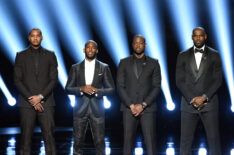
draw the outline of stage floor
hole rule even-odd
[[[13,155],[18,154],[19,149],[20,131],[19,127],[9,127],[5,128],[0,128],[0,155]],[[55,135],[57,154],[60,155],[72,155],[72,147],[73,143],[72,128],[70,127],[57,127],[55,130]],[[178,146],[179,148],[179,136],[172,136],[168,137],[167,135],[158,135],[157,142],[157,147],[158,153],[156,154],[163,155],[173,155],[173,154],[177,155],[179,151]],[[120,134],[118,130],[110,130],[106,129],[106,149],[109,154],[114,155],[122,155],[122,145],[123,139],[122,135]],[[32,150],[32,154],[42,155],[45,154],[44,149],[44,144],[40,132],[40,128],[36,126],[35,131],[33,138]],[[206,148],[207,144],[204,137],[200,137],[199,140],[194,140],[193,154],[197,154],[204,155],[206,154],[204,148]],[[90,131],[87,131],[86,139],[84,147],[84,155],[95,155],[95,149],[93,144],[92,137]],[[137,155],[145,155],[146,153],[144,149],[144,146],[141,134],[138,134],[136,141],[136,146],[135,150]],[[231,148],[223,152],[223,154],[230,154]]]

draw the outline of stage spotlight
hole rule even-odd
[[[199,148],[198,155],[207,155],[207,151],[206,148]]]
[[[167,63],[165,59],[165,49],[163,32],[163,28],[160,17],[160,12],[155,10],[159,10],[157,6],[154,1],[155,0],[147,0],[143,1],[139,0],[126,0],[127,4],[128,10],[131,15],[134,19],[132,25],[134,25],[134,28],[136,32],[142,34],[146,39],[147,46],[146,47],[146,53],[147,53],[151,56],[158,59],[161,67],[162,84],[161,84],[164,95],[167,103],[167,107],[170,111],[175,109],[175,105],[172,100],[172,97],[170,92],[168,76],[167,71]]]
[[[121,59],[126,57],[129,55],[128,44],[125,27],[122,20],[122,16],[121,11],[119,5],[119,1],[113,1],[107,0],[97,1],[89,0],[90,3],[89,3],[92,9],[91,9],[95,18],[97,31],[102,38],[103,42],[106,46],[116,65],[118,65],[120,60]]]
[[[15,147],[16,142],[15,137],[11,137],[8,141],[8,147],[6,149],[6,153],[9,155],[15,155],[16,153],[15,149],[16,145]]]
[[[42,4],[45,4],[43,3],[36,3],[36,1],[31,1],[25,0],[24,3],[18,1],[14,1],[19,9],[21,14],[28,26],[29,31],[32,28],[36,27],[40,28],[43,34],[44,41],[42,42],[42,46],[43,46],[48,49],[53,50],[56,54],[57,59],[58,63],[58,74],[59,80],[64,89],[67,79],[67,74],[63,60],[62,53],[58,44],[58,42],[56,39],[55,33],[56,33],[55,29],[53,27],[51,20],[47,14],[44,13],[46,13],[46,6]],[[73,103],[73,100],[71,100],[71,103]],[[41,10],[45,10],[45,11],[41,11]]]
[[[173,25],[175,25],[176,36],[178,37],[178,40],[182,50],[184,50],[194,45],[193,44],[191,37],[192,30],[197,26],[197,18],[195,14],[196,12],[194,7],[195,5],[194,1],[184,0],[179,0],[181,1],[175,0],[168,0],[167,2],[169,7],[169,11],[170,11],[173,23]]]
[[[109,138],[105,137],[105,153],[106,155],[110,155],[111,154],[111,150],[110,145]]]
[[[234,155],[234,149],[231,149],[230,154],[230,155]]]
[[[103,96],[104,104],[105,109],[109,109],[111,107],[111,103],[106,96]]]
[[[137,145],[135,149],[135,155],[143,155],[143,153],[142,142],[137,142]]]
[[[92,39],[92,36],[90,31],[89,30],[89,26],[90,24],[86,22],[85,17],[86,19],[86,14],[82,12],[82,1],[79,1],[79,5],[74,5],[74,1],[73,3],[70,3],[67,1],[60,0],[62,1],[56,1],[56,3],[53,2],[55,1],[47,1],[53,3],[50,5],[52,8],[52,10],[57,17],[58,24],[61,28],[61,34],[62,32],[64,38],[63,40],[68,46],[69,49],[70,47],[69,53],[76,62],[78,62],[84,59],[83,49],[85,44],[87,41]]]
[[[234,68],[234,66],[232,58],[233,58],[232,47],[232,40],[231,38],[232,30],[230,26],[230,14],[232,14],[228,11],[231,10],[227,1],[211,0],[209,0],[209,5],[212,5],[212,8],[208,8],[210,9],[210,15],[212,16],[212,20],[216,35],[216,38],[223,65],[224,73],[226,80],[231,100],[231,104],[232,104],[231,108],[232,112],[234,110],[233,105],[234,107],[234,71],[233,66]]]
[[[74,141],[72,136],[71,144],[70,151],[69,155],[73,155],[73,149]]]
[[[4,82],[0,74],[0,87],[3,93],[7,99],[8,100],[8,104],[11,106],[14,106],[16,103],[16,101],[14,97],[12,97],[12,96],[7,88],[7,87]]]
[[[45,155],[45,150],[44,141],[41,141],[41,144],[40,151],[39,155]]]
[[[10,11],[5,9],[8,7],[4,6],[8,4],[4,3],[4,1],[0,1],[0,17],[1,21],[0,26],[0,41],[3,45],[6,50],[3,50],[10,61],[13,63],[16,55],[16,52],[22,50],[24,46],[23,45],[22,39],[20,39],[19,34],[16,27],[15,28],[15,24],[12,19],[9,15],[11,15],[6,11]],[[5,2],[7,2],[6,0]]]
[[[167,144],[166,155],[175,155],[174,143],[172,142],[168,142]]]
[[[68,95],[68,98],[69,96],[71,106],[74,107],[76,102],[76,100],[75,95]]]

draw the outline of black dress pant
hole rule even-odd
[[[193,141],[195,130],[197,126],[197,124],[201,116],[201,120],[204,126],[206,132],[206,136],[208,141],[209,151],[208,151],[210,155],[221,155],[220,139],[219,134],[218,111],[209,111],[207,112],[203,112],[199,114],[195,113],[181,112],[181,130],[180,149],[180,155],[188,155],[192,154],[191,149]]]
[[[140,121],[142,131],[143,133],[144,140],[146,147],[147,155],[156,155],[156,120],[155,122],[156,117],[156,113],[154,112],[145,113],[142,115],[138,117],[133,116],[131,112],[129,111],[124,111],[123,113],[124,133],[124,144],[123,155],[133,155],[133,151],[134,145],[137,129],[137,127]]]
[[[96,149],[96,155],[105,155],[105,143],[104,139],[105,133],[105,120],[104,116],[99,117],[95,117],[92,112],[90,106],[86,113],[83,117],[73,117],[73,129],[74,139],[73,154],[76,155],[83,155],[83,151],[82,149],[85,138],[86,131],[88,126],[89,123],[90,125],[90,126],[94,142]]]
[[[56,155],[56,149],[54,137],[54,126],[55,128],[54,119],[54,107],[44,107],[44,111],[42,112],[35,111],[34,109],[30,108],[26,108],[20,107],[19,113],[20,111],[21,129],[21,136],[20,151],[20,155],[31,155],[31,146],[33,133],[36,121],[37,118],[42,132],[43,141],[44,139],[45,149],[46,155]]]

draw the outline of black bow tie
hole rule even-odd
[[[203,49],[201,49],[195,48],[195,53],[199,52],[200,53],[204,53]]]

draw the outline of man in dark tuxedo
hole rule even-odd
[[[69,78],[65,88],[68,93],[76,96],[76,104],[73,111],[74,145],[73,150],[73,154],[78,155],[83,155],[82,147],[85,139],[85,135],[89,121],[96,149],[96,155],[105,155],[105,143],[104,139],[105,133],[105,111],[103,103],[103,96],[109,95],[113,93],[115,88],[111,73],[108,65],[101,62],[95,59],[97,52],[98,54],[97,44],[95,41],[89,40],[85,45],[84,51],[85,55],[85,60],[78,64],[74,64],[71,69],[69,74]]]
[[[135,139],[137,128],[137,126],[140,122],[142,130],[147,151],[147,155],[156,155],[156,141],[155,136],[156,128],[156,123],[155,119],[156,115],[156,104],[155,100],[160,90],[161,82],[161,78],[160,67],[158,61],[150,57],[145,55],[144,51],[146,46],[145,37],[138,35],[134,37],[132,45],[134,51],[133,55],[121,60],[118,68],[117,77],[117,87],[119,95],[122,101],[121,107],[121,111],[123,111],[124,138],[124,144],[123,155],[129,155],[133,154],[133,146]]]
[[[21,125],[21,134],[20,155],[31,155],[31,145],[33,132],[35,124],[37,118],[42,131],[43,140],[44,140],[46,154],[51,155],[55,155],[56,153],[55,143],[53,135],[54,129],[54,119],[53,117],[55,104],[52,91],[55,86],[57,82],[57,62],[56,57],[54,53],[45,49],[41,46],[41,42],[43,38],[40,29],[35,28],[30,31],[28,39],[29,39],[30,45],[27,49],[21,52],[17,53],[15,61],[14,72],[14,81],[15,85],[19,92],[18,103],[20,115]]]
[[[183,52],[178,55],[176,69],[176,84],[182,94],[181,109],[181,129],[180,152],[181,155],[186,155],[191,154],[191,148],[196,127],[200,117],[206,132],[209,146],[209,153],[212,155],[220,155],[221,153],[219,136],[218,109],[218,98],[217,93],[218,89],[221,85],[222,81],[222,66],[220,57],[217,51],[204,44],[207,38],[207,35],[204,29],[200,27],[196,27],[198,28],[193,29],[192,39],[194,43],[194,46]]]

